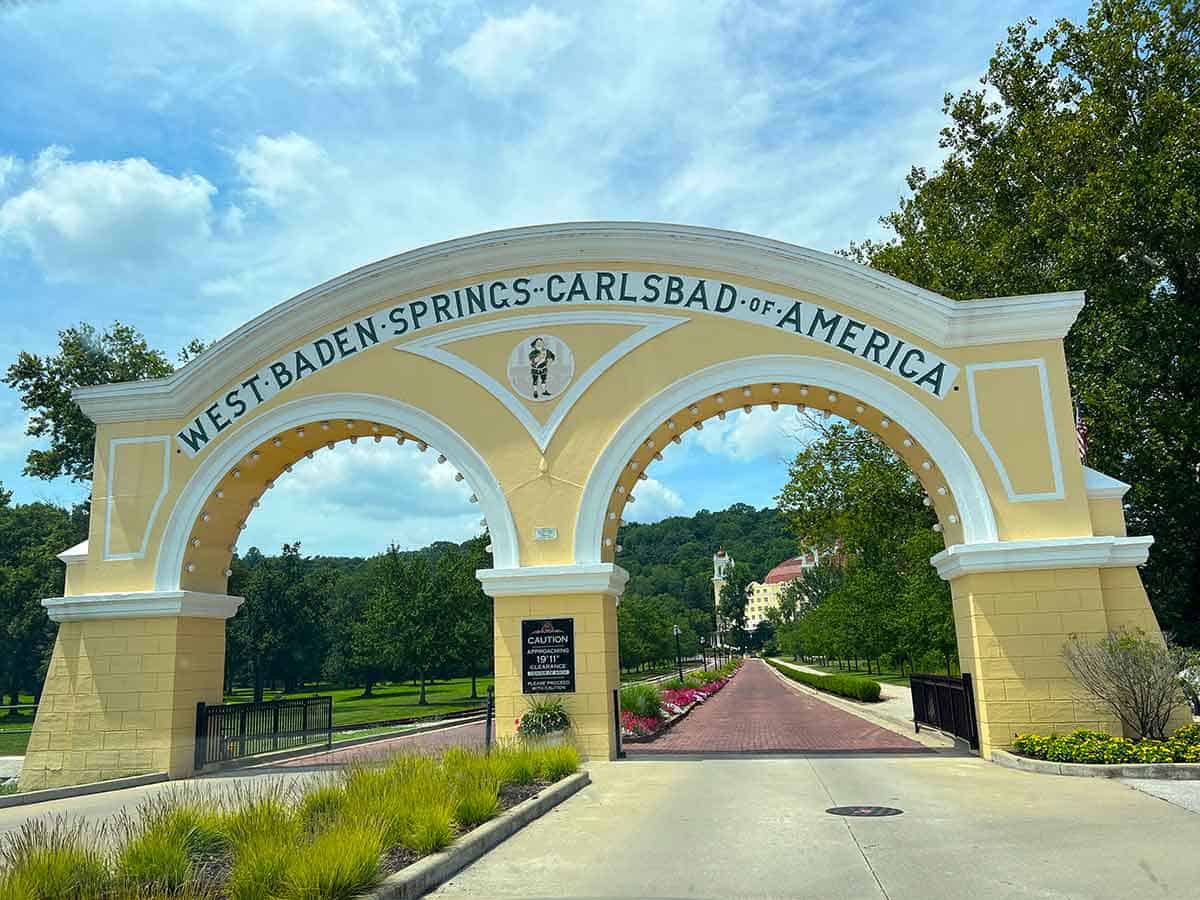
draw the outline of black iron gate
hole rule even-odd
[[[910,676],[915,730],[919,732],[922,724],[953,735],[967,741],[972,749],[978,749],[979,744],[971,675],[964,672],[960,678],[926,674],[918,674]]]
[[[324,696],[238,704],[208,705],[202,702],[197,704],[196,720],[195,768],[199,770],[209,763],[226,761],[312,743],[314,738],[323,736],[326,748],[332,747],[332,697]]]

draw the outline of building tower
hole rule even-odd
[[[726,630],[726,626],[720,615],[720,601],[721,591],[727,579],[727,571],[731,570],[734,565],[734,559],[722,549],[718,549],[713,558],[714,573],[712,578],[714,597],[714,608],[717,631],[716,639],[718,647],[722,642],[721,636]]]

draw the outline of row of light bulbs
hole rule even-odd
[[[373,423],[369,426],[373,443],[380,443],[384,436],[379,425]],[[252,465],[261,459],[261,454],[256,448],[247,456],[245,462]],[[278,449],[284,446],[284,436],[277,435],[269,441],[274,448]],[[403,446],[410,438],[402,432],[398,432],[394,435],[397,445]],[[296,438],[303,439],[307,436],[309,426],[300,426],[295,429]],[[429,448],[428,443],[423,440],[412,438],[420,452],[425,453]],[[241,467],[234,466],[228,474],[237,481],[242,475]],[[345,419],[344,424],[346,431],[352,431],[358,426],[354,419]],[[331,421],[321,421],[318,426],[322,432],[329,432],[333,427]],[[225,499],[225,490],[219,486],[212,496],[217,500]],[[200,522],[208,523],[212,516],[206,509],[200,513]],[[199,548],[201,544],[200,537],[193,536],[190,542],[191,548]],[[196,572],[196,563],[188,561],[185,568],[188,573]],[[269,490],[275,486],[275,478],[265,480],[264,489]],[[251,509],[259,508],[261,497],[256,497],[250,502]],[[236,524],[239,533],[245,529],[247,523],[244,518]],[[332,451],[339,439],[326,441],[325,446]],[[348,436],[351,444],[357,444],[360,435],[352,434]],[[447,463],[447,456],[439,453],[437,460],[438,464]],[[462,472],[455,472],[455,481],[460,482],[465,478]],[[310,459],[314,458],[314,449],[305,451],[305,458]],[[472,503],[478,503],[478,496],[473,492],[468,499]],[[291,463],[284,465],[284,472],[289,473],[294,470]],[[230,554],[236,553],[236,543],[228,546]],[[223,572],[227,578],[233,573],[228,567]]]
[[[717,417],[722,421],[726,418],[727,399],[723,391],[712,396],[718,407]],[[669,418],[665,424],[667,430],[674,433],[671,437],[672,443],[681,444],[681,438],[674,418]],[[646,480],[648,476],[636,460],[629,460],[628,469],[637,472],[637,480]],[[663,457],[652,436],[646,440],[645,446],[654,451],[653,458],[660,461]],[[825,398],[831,406],[842,400],[838,393],[829,390]],[[769,386],[773,398],[779,397],[782,392],[781,384],[773,383]],[[934,465],[930,459],[925,459],[920,464],[922,471],[932,472]],[[748,385],[741,389],[742,399],[751,399],[754,390]],[[693,402],[686,410],[694,417],[700,416],[699,406]],[[889,429],[893,423],[888,417],[882,417],[879,422],[879,428]],[[900,443],[909,450],[914,446],[913,438],[905,436]],[[866,405],[856,402],[854,409],[856,414],[863,415],[866,411]],[[703,420],[697,418],[689,426],[697,430],[703,430]],[[746,415],[752,414],[754,404],[744,403],[741,408]],[[803,384],[799,389],[800,397],[808,397],[811,389]],[[804,412],[810,407],[803,401],[795,404],[797,411]],[[616,491],[618,497],[626,495],[627,491],[623,485],[617,484]],[[781,407],[778,399],[772,399],[769,404],[773,412]],[[946,519],[952,525],[959,521],[958,516],[952,512]],[[947,489],[943,486],[938,486],[937,490],[938,496],[947,496]],[[629,492],[624,502],[635,503],[635,496]],[[822,413],[827,420],[833,413],[828,409],[821,409]],[[937,532],[942,532],[943,527],[940,522],[932,527]],[[605,546],[614,546],[612,538],[605,538]],[[926,506],[932,505],[932,500],[926,495],[924,502]],[[616,513],[610,509],[608,518],[614,520]],[[622,548],[618,543],[614,549],[619,553]]]

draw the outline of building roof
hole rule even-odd
[[[811,556],[803,557],[798,556],[785,560],[768,572],[763,583],[770,584],[785,582],[790,582],[801,575],[806,562],[811,566]]]

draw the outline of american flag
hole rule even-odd
[[[1076,403],[1074,408],[1075,418],[1075,426],[1078,452],[1081,460],[1085,459],[1088,447],[1088,429],[1086,424],[1083,419],[1080,405]]]

